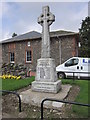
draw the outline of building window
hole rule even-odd
[[[81,43],[79,41],[78,43],[78,47],[80,48],[81,47]]]
[[[10,52],[10,63],[14,63],[15,57],[14,52]]]
[[[27,43],[28,47],[30,47],[30,41]]]
[[[26,51],[26,62],[31,62],[32,60],[32,54],[31,49],[30,51]]]

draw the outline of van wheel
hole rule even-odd
[[[65,78],[65,74],[63,73],[58,73],[58,78],[62,79]]]

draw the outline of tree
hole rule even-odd
[[[82,20],[81,28],[79,29],[80,41],[81,45],[80,50],[80,56],[86,57],[90,57],[90,46],[89,48],[90,44],[90,17],[89,16],[84,19],[86,20]]]
[[[17,36],[16,32],[15,34],[14,32],[12,36],[13,37]]]

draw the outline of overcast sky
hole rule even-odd
[[[0,23],[3,23],[0,26],[1,28],[2,26],[2,35],[0,35],[0,40],[2,39],[6,39],[11,37],[14,32],[18,34],[18,35],[29,32],[34,30],[35,31],[41,32],[42,31],[42,27],[37,23],[37,19],[40,15],[42,12],[42,6],[44,6],[49,5],[50,9],[50,10],[55,16],[55,22],[50,26],[50,30],[60,30],[73,31],[78,32],[79,27],[80,28],[82,20],[84,20],[87,15],[88,17],[88,3],[87,1],[85,2],[51,2],[53,3],[47,2],[1,2],[0,4],[0,8],[2,8],[2,12],[0,9]],[[5,1],[7,0],[3,0]]]

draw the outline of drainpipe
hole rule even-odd
[[[61,47],[61,40],[58,35],[57,37],[59,41],[59,49],[60,61],[60,65],[61,63],[61,58],[62,54]]]

